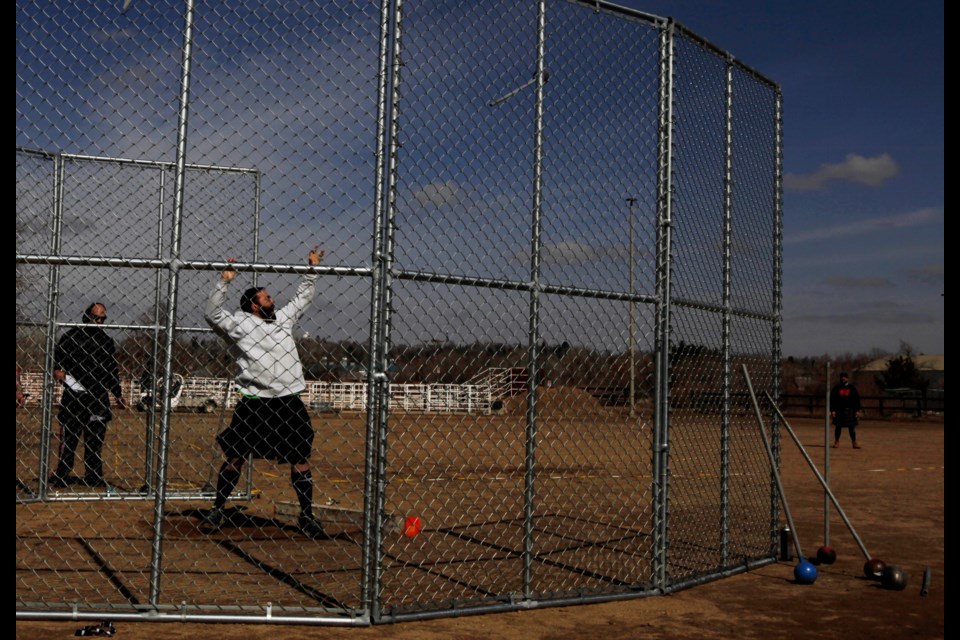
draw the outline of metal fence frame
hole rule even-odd
[[[593,602],[665,594],[775,561],[779,509],[771,476],[765,479],[759,517],[765,524],[758,544],[734,552],[737,534],[730,525],[739,495],[732,478],[730,433],[752,423],[749,410],[736,400],[738,363],[758,367],[757,386],[777,397],[780,389],[782,240],[782,114],[780,87],[676,22],[602,1],[537,2],[533,79],[490,101],[492,108],[524,91],[534,91],[530,208],[529,269],[526,279],[510,279],[421,269],[398,260],[398,185],[407,170],[402,155],[404,82],[411,73],[405,64],[406,13],[421,8],[409,0],[383,0],[380,10],[377,100],[370,266],[304,266],[259,259],[260,234],[257,222],[253,260],[236,264],[244,272],[357,278],[369,281],[369,342],[364,395],[365,433],[363,533],[358,604],[335,611],[279,611],[252,601],[247,611],[165,603],[161,597],[163,521],[166,500],[167,445],[147,454],[147,477],[156,477],[154,539],[150,570],[150,601],[137,609],[37,602],[18,576],[17,619],[100,619],[107,611],[114,619],[259,622],[354,625]],[[517,554],[522,568],[518,589],[460,604],[455,596],[394,597],[388,586],[385,533],[390,502],[398,491],[385,483],[406,444],[397,444],[392,409],[404,409],[410,393],[440,389],[434,385],[391,385],[391,349],[398,316],[397,289],[405,285],[472,288],[527,297],[527,371],[540,372],[544,363],[542,322],[545,296],[574,306],[582,300],[623,303],[630,309],[630,419],[634,417],[635,307],[651,309],[653,366],[650,503],[649,573],[597,589],[563,580],[544,590],[535,573],[541,480],[536,464],[541,435],[543,381],[531,374],[526,381],[525,433],[517,439],[524,445],[522,548]],[[645,24],[658,38],[656,176],[647,176],[655,185],[656,223],[655,290],[645,294],[634,289],[634,198],[630,198],[630,284],[626,292],[541,279],[544,159],[549,71],[546,66],[551,11],[564,5],[602,15],[604,20]],[[166,296],[156,300],[154,331],[162,381],[175,374],[171,357],[177,332],[197,330],[177,323],[177,304],[181,273],[225,269],[224,261],[182,259],[184,193],[190,169],[237,170],[189,163],[188,122],[192,65],[197,56],[194,0],[184,0],[175,161],[155,164],[175,174],[170,254],[132,258],[61,255],[56,237],[49,253],[21,253],[18,236],[17,265],[45,265],[49,270],[42,415],[45,448],[54,422],[52,355],[56,330],[70,324],[57,321],[60,268],[86,266],[155,271],[159,293],[161,272],[166,275]],[[696,126],[678,136],[677,112],[691,88],[677,86],[677,63],[692,51],[724,69],[722,130],[709,133],[723,141],[721,236],[707,238],[722,245],[722,294],[718,301],[699,294],[682,275],[696,268],[676,263],[675,253],[688,237],[676,238],[678,221],[698,208],[689,204],[701,187],[690,182],[701,159],[685,167],[675,159],[697,144]],[[716,554],[683,556],[688,543],[684,509],[671,509],[684,489],[670,457],[694,420],[681,410],[703,397],[711,398],[698,411],[720,415],[719,461],[692,463],[717,474],[719,503],[691,513],[695,520],[718,508],[722,523]],[[762,239],[763,264],[735,286],[760,289],[753,302],[734,286],[736,211],[742,206],[753,207],[772,233]],[[767,109],[759,145],[767,147],[758,167],[745,162],[734,146],[743,109],[750,110],[750,90],[741,102],[740,85],[761,93]],[[693,375],[679,366],[681,344],[702,329],[719,329],[715,353],[695,355],[693,362],[712,373],[700,389],[696,376],[690,378],[691,394],[678,400],[679,377]],[[138,164],[150,162],[20,147],[19,123],[17,152],[51,158],[58,177],[65,160]],[[167,403],[157,417],[159,442],[167,444],[172,411]],[[59,230],[61,185],[55,183],[52,222]],[[760,442],[745,434],[750,456],[763,457]],[[761,340],[736,342],[736,331],[757,331]],[[49,449],[40,451],[40,478],[46,477]],[[737,186],[761,182],[760,197]],[[18,570],[21,566],[19,549],[32,540],[18,530]],[[417,400],[416,411],[431,411],[431,404]],[[70,602],[68,590],[49,599]],[[756,471],[767,467],[749,459],[745,464]],[[327,401],[322,385],[310,392]],[[17,497],[18,508],[37,503]],[[255,173],[259,220],[259,169]],[[455,395],[471,385],[445,390]],[[48,498],[41,481],[40,503]],[[757,504],[741,506],[756,513]]]

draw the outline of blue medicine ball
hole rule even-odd
[[[815,582],[818,574],[816,567],[811,563],[803,559],[795,568],[794,571],[795,580],[799,583],[804,584],[811,584]]]

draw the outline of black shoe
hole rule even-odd
[[[82,483],[87,487],[96,488],[107,488],[108,484],[103,477],[95,476],[88,476],[84,478]]]
[[[48,485],[52,488],[64,488],[68,487],[71,483],[69,477],[65,477],[57,474],[54,474],[49,477],[48,481]]]
[[[225,516],[222,507],[214,507],[199,517],[200,524],[213,529],[219,529],[223,524],[225,520]]]
[[[303,534],[312,539],[323,540],[329,539],[329,535],[324,530],[322,524],[311,515],[301,515],[298,519],[298,527]]]

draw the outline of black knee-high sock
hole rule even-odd
[[[219,471],[216,496],[214,506],[221,509],[225,504],[229,496],[233,491],[242,474],[238,471],[229,462],[224,462]]]
[[[291,470],[291,482],[296,493],[302,515],[308,516],[312,516],[312,503],[313,485],[312,474],[310,470],[300,472],[295,470]]]

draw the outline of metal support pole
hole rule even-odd
[[[829,360],[826,364],[825,408],[824,455],[824,479],[826,484],[824,494],[824,546],[830,546],[829,523],[829,491],[827,488],[829,484],[830,429],[830,391],[831,369]]]
[[[805,561],[797,532],[777,467],[777,463],[767,435],[763,420],[750,378],[745,365],[741,365],[754,408],[762,440],[769,459],[777,490],[780,497],[800,562]]]
[[[50,454],[50,439],[52,435],[53,404],[57,394],[56,382],[52,376],[56,343],[57,319],[60,279],[60,265],[54,264],[49,267],[49,278],[47,294],[47,317],[44,358],[44,375],[42,409],[39,474],[41,495],[46,495],[49,474]],[[54,169],[51,252],[52,256],[60,256],[62,246],[64,159],[59,154],[54,157]]]
[[[538,4],[536,65],[537,79],[534,108],[533,165],[533,186],[531,213],[530,293],[528,319],[528,370],[527,425],[525,437],[523,575],[520,590],[525,601],[535,599],[534,579],[536,495],[536,460],[539,374],[540,294],[541,246],[544,107],[546,16],[546,2],[542,0]]]
[[[631,418],[635,418],[635,319],[636,303],[634,298],[635,294],[635,270],[634,253],[635,249],[634,232],[634,206],[637,201],[637,197],[626,198],[629,206],[629,288],[631,299],[629,313],[630,317],[629,324],[629,414]]]
[[[192,55],[195,0],[186,0],[184,7],[184,21],[182,35],[180,90],[178,115],[176,171],[175,175],[170,254],[171,261],[169,277],[167,283],[167,307],[166,311],[163,356],[164,360],[163,371],[163,404],[160,423],[158,457],[156,475],[156,497],[154,503],[154,518],[149,581],[149,603],[156,606],[160,601],[162,566],[162,551],[164,512],[166,497],[166,483],[170,438],[170,397],[173,361],[172,357],[176,322],[183,210],[184,200],[184,182],[186,159],[189,103],[189,89]]]
[[[771,396],[767,393],[767,398],[782,421],[784,426],[817,478],[823,486],[827,494],[850,531],[855,541],[863,554],[868,560],[873,559],[832,492],[824,478],[817,469],[812,460],[801,443],[793,430]]]

